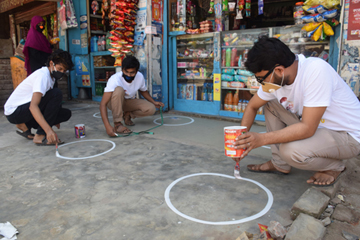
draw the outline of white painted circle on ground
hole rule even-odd
[[[171,120],[175,120],[175,121],[180,119],[183,118],[190,119],[190,121],[185,123],[173,124],[165,124],[164,122],[163,126],[181,126],[190,124],[194,122],[194,119],[189,117],[183,116],[167,116],[162,118],[166,119],[164,118],[170,118]],[[161,116],[160,118],[155,119],[153,122],[158,125],[161,125],[161,123],[157,122],[157,120],[161,120]]]
[[[91,139],[87,140],[83,140],[72,142],[67,143],[62,145],[59,145],[58,148],[64,147],[64,146],[76,143],[80,143],[89,141],[98,142],[100,141],[107,142],[111,143],[112,145],[111,149],[108,150],[104,152],[94,155],[85,157],[75,158],[68,157],[62,156],[57,152],[56,156],[63,159],[70,160],[76,160],[87,159],[97,157],[105,154],[113,150],[116,146],[116,144],[112,141],[104,139]]]
[[[93,114],[93,117],[97,118],[101,118],[100,112],[96,112],[98,113]],[[109,116],[109,113],[112,113],[110,112],[108,112],[108,118],[113,118],[112,114],[111,116]]]
[[[177,210],[173,205],[170,200],[170,191],[174,185],[183,180],[190,177],[207,175],[218,176],[233,179],[236,177],[232,176],[223,174],[213,173],[196,173],[198,174],[193,174],[182,177],[176,180],[169,185],[166,190],[164,195],[165,199],[166,202],[169,208],[177,214],[189,220],[200,223],[212,225],[225,225],[238,224],[250,221],[258,218],[266,214],[270,209],[273,203],[273,196],[271,192],[264,186],[260,183],[251,179],[246,178],[242,178],[241,180],[251,182],[255,184],[261,188],[266,192],[268,197],[268,201],[265,207],[258,213],[249,217],[244,218],[239,220],[227,221],[214,222],[210,221],[206,221],[194,218],[184,214]],[[239,181],[240,179],[236,179],[236,181]]]

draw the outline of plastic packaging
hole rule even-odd
[[[226,81],[233,81],[234,80],[234,76],[233,75],[221,74],[221,80]]]
[[[234,75],[235,74],[235,70],[233,69],[223,69],[222,72],[222,74]]]
[[[224,101],[224,110],[229,111],[231,111],[231,107],[233,98],[231,91],[229,91],[226,95]]]
[[[237,61],[236,61],[237,59],[237,55],[236,57],[237,53],[237,49],[235,48],[234,47],[231,51],[231,66],[233,67],[237,66]]]
[[[98,50],[98,40],[97,36],[93,36],[91,39],[91,52],[97,52]]]
[[[231,63],[231,50],[232,49],[228,48],[226,50],[226,67],[230,67]]]
[[[226,49],[222,49],[222,66],[225,67],[226,65]]]
[[[302,24],[303,24],[303,22],[302,18],[304,15],[304,11],[302,7],[303,3],[304,2],[298,2],[295,4],[294,11],[294,15],[293,13],[295,25]]]
[[[238,108],[239,96],[239,91],[236,91],[233,97],[232,106],[232,111],[238,112]]]

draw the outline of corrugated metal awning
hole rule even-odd
[[[0,0],[0,13],[3,13],[12,10],[17,10],[17,8],[22,9],[23,7],[27,7],[27,5],[32,6],[41,5],[43,1],[44,2],[56,2],[61,0]]]

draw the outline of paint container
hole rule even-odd
[[[247,132],[247,127],[245,126],[230,126],[224,128],[224,135],[225,151],[225,155],[229,157],[240,157],[243,153],[246,150],[244,149],[236,149],[233,147],[236,137]]]
[[[79,124],[75,125],[75,137],[78,138],[84,138],[85,136],[85,125],[83,124]]]

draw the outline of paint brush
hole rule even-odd
[[[242,177],[240,175],[240,169],[239,162],[236,162],[236,164],[234,170],[234,177],[237,179],[242,179]]]
[[[56,157],[60,157],[60,155],[58,151],[58,143],[56,143]]]

